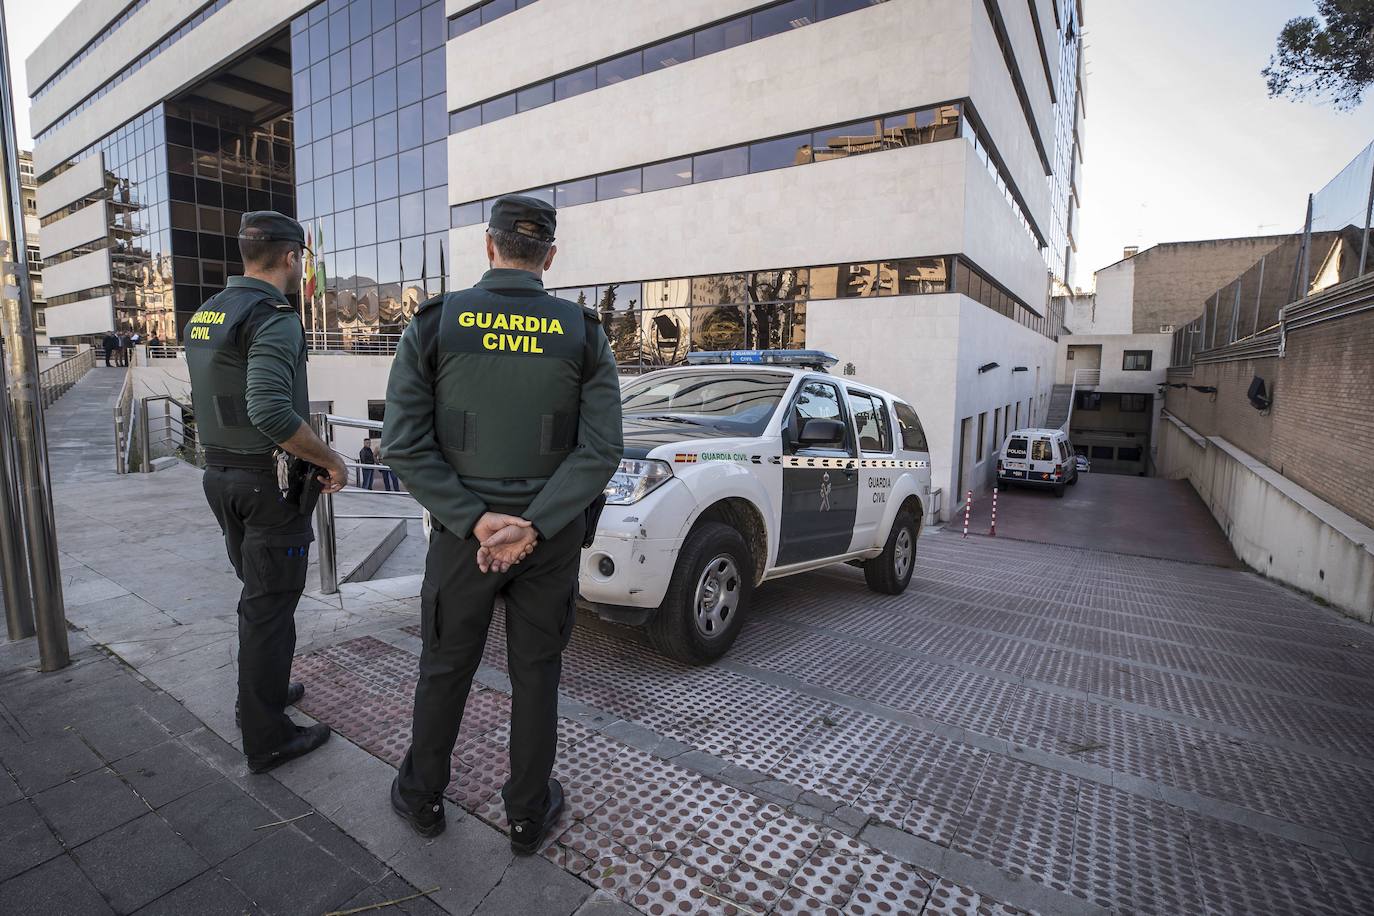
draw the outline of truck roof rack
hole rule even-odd
[[[813,350],[745,350],[700,351],[688,354],[687,362],[692,365],[721,365],[725,364],[746,365],[776,365],[794,368],[809,368],[825,373],[840,360],[826,351]]]

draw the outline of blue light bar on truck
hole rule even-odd
[[[688,354],[687,362],[692,365],[751,364],[765,364],[801,368],[811,368],[824,371],[839,362],[838,357],[825,351],[813,350],[727,350],[723,351],[702,351]]]

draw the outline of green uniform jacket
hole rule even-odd
[[[624,455],[619,380],[612,350],[592,311],[546,294],[539,277],[521,270],[492,269],[473,288],[424,301],[402,336],[390,374],[382,452],[412,494],[446,529],[466,539],[482,514],[488,510],[510,512],[530,520],[544,540],[552,537],[585,511],[603,490]],[[501,469],[548,467],[547,476],[501,476]],[[509,443],[528,441],[518,455]],[[566,417],[576,428],[562,433]],[[459,467],[479,470],[460,474]]]
[[[270,283],[252,277],[231,276],[225,290],[208,299],[187,323],[183,336],[200,441],[204,446],[254,455],[271,451],[298,431],[309,409],[305,340],[301,317],[282,292]]]

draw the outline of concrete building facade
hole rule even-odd
[[[40,222],[37,213],[37,180],[34,172],[31,152],[20,151],[18,161],[21,204],[23,213],[25,237],[28,259],[30,288],[34,310],[35,338],[40,345],[47,344],[46,321],[41,254],[39,242]]]
[[[242,211],[270,207],[301,218],[326,266],[324,293],[302,308],[314,346],[385,349],[425,296],[472,282],[484,268],[482,229],[492,198],[511,191],[544,195],[560,207],[559,254],[548,285],[602,308],[620,361],[631,369],[681,362],[692,348],[809,346],[834,351],[847,371],[908,396],[923,414],[935,455],[936,485],[948,493],[986,485],[999,435],[1042,418],[1053,377],[1059,320],[1048,293],[1070,270],[1082,158],[1081,4],[1073,0],[708,0],[652,5],[630,0],[281,0],[139,1],[84,0],[27,61],[52,336],[77,341],[119,325],[173,340],[189,315],[240,266],[234,237]]]

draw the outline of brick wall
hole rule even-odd
[[[1367,525],[1374,526],[1374,378],[1374,310],[1288,332],[1285,356],[1196,365],[1188,384],[1217,387],[1216,397],[1189,389],[1167,389],[1165,408],[1202,435],[1219,435],[1309,491]],[[1249,405],[1246,395],[1253,376],[1263,377],[1275,404],[1266,416]]]
[[[1133,332],[1138,333],[1158,333],[1161,325],[1183,326],[1201,313],[1205,301],[1225,285],[1234,280],[1289,237],[1285,235],[1159,244],[1134,256]],[[1225,311],[1229,317],[1231,305],[1228,301]]]

